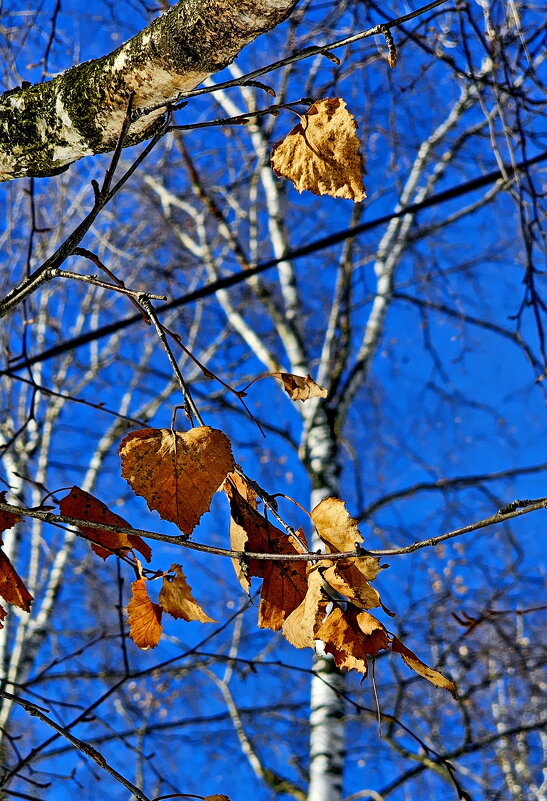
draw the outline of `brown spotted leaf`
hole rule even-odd
[[[363,181],[363,162],[360,152],[360,143],[355,133],[357,125],[353,116],[347,111],[345,101],[340,98],[325,98],[314,103],[302,117],[300,124],[291,130],[284,140],[274,145],[271,156],[271,164],[276,174],[290,179],[299,192],[307,190],[317,195],[328,195],[360,202],[366,197]]]
[[[314,397],[325,398],[328,393],[326,389],[315,382],[308,373],[305,377],[283,372],[273,372],[269,375],[282,381],[284,389],[292,400],[297,400],[304,401]]]
[[[102,523],[112,526],[119,526],[120,532],[115,532],[82,526],[78,527],[82,534],[91,540],[91,546],[94,552],[104,559],[122,549],[126,550],[133,549],[139,551],[148,562],[151,557],[151,549],[145,541],[138,536],[124,533],[123,529],[131,528],[130,524],[121,517],[110,511],[106,505],[92,495],[73,485],[69,494],[59,502],[59,506],[62,515],[97,523]]]
[[[170,568],[170,573],[175,573],[176,576],[166,575],[163,580],[163,585],[159,595],[159,602],[164,611],[176,619],[182,619],[186,621],[216,622],[207,615],[192,595],[192,590],[184,575],[181,565],[173,563]]]
[[[152,602],[148,596],[145,581],[141,578],[131,584],[132,597],[126,608],[130,630],[129,635],[138,647],[144,650],[156,647],[160,640],[162,629],[161,621],[162,613],[162,607]]]
[[[392,646],[392,652],[400,654],[403,660],[411,669],[437,686],[447,690],[453,695],[457,692],[454,683],[435,670],[429,667],[424,663],[396,637],[393,637]]]
[[[337,666],[341,668],[354,669],[366,675],[367,671],[367,655],[376,655],[379,651],[389,648],[389,640],[387,632],[382,624],[367,612],[362,611],[351,605],[344,611],[337,606],[323,623],[317,632],[317,638],[324,642],[325,651],[332,655]]]
[[[124,438],[120,446],[120,453],[122,464],[122,475],[128,482],[137,495],[144,497],[150,509],[158,512],[163,519],[173,522],[187,535],[191,533],[203,514],[209,510],[212,497],[234,466],[234,462],[229,439],[220,431],[204,425],[184,433],[176,432],[166,429],[146,429],[133,432]]]

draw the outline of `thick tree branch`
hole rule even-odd
[[[49,82],[9,90],[0,97],[0,181],[26,176],[49,176],[63,171],[70,163],[87,155],[111,151],[115,148],[130,96],[133,95],[133,123],[123,146],[133,145],[151,137],[162,126],[166,104],[195,87],[208,76],[227,66],[245,45],[283,21],[291,12],[298,0],[181,0],[136,36],[108,55],[73,67]],[[152,107],[156,109],[139,117],[139,112]]]

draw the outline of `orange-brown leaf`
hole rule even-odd
[[[324,581],[320,571],[320,565],[314,565],[308,569],[308,588],[304,599],[285,620],[283,626],[283,635],[296,648],[314,647],[316,636],[315,632],[320,626],[325,614],[328,603],[328,599],[323,592]]]
[[[209,510],[212,497],[234,465],[230,442],[222,432],[207,426],[191,429],[187,433],[173,432],[167,429],[146,429],[133,432],[122,441],[120,448],[122,475],[137,494],[145,498],[150,509],[158,512],[163,519],[173,522],[187,535],[191,533],[203,514]]]
[[[132,583],[132,597],[126,608],[130,630],[129,635],[136,645],[143,650],[156,647],[160,640],[162,629],[161,621],[162,613],[162,607],[152,602],[148,596],[145,581],[141,578]]]
[[[317,631],[317,638],[324,642],[326,652],[332,654],[338,667],[349,669],[355,669],[363,674],[367,674],[367,655],[375,655],[381,650],[389,648],[389,640],[387,632],[382,624],[367,612],[361,611],[349,604],[348,608],[344,611],[338,607],[334,609]]]
[[[28,591],[24,583],[15,570],[6,554],[0,549],[0,596],[6,601],[22,609],[29,613],[33,597]]]
[[[325,98],[314,103],[302,118],[300,124],[291,130],[284,140],[274,145],[271,156],[271,164],[276,174],[289,178],[299,192],[307,189],[317,195],[326,194],[359,202],[366,197],[363,181],[363,162],[360,152],[360,143],[355,133],[357,125],[353,116],[347,111],[345,101],[340,98]]]
[[[213,795],[209,795],[204,797],[204,801],[230,801],[229,797],[223,794],[215,794]]]
[[[429,667],[422,661],[396,637],[393,637],[392,646],[392,652],[400,654],[403,660],[411,669],[437,686],[447,690],[454,696],[456,692],[456,687],[454,683],[445,677],[439,672]]]
[[[235,559],[236,573],[244,589],[248,591],[249,585],[248,577],[256,576],[264,579],[259,610],[258,625],[263,628],[280,629],[285,619],[303,600],[307,590],[306,565],[304,561],[285,562],[273,560],[260,560],[251,558],[245,561],[245,571]],[[231,545],[233,549],[257,553],[274,554],[293,554],[302,553],[303,549],[293,536],[288,536],[274,526],[256,510],[256,500],[253,490],[240,478],[231,476],[225,485],[225,490],[230,502],[231,518],[230,531]],[[304,542],[303,534],[299,535]]]
[[[2,621],[6,618],[7,614],[6,610],[1,606],[0,607],[0,629],[4,628],[3,627],[3,625]]]
[[[163,584],[159,596],[159,602],[164,611],[176,619],[183,619],[187,621],[214,622],[204,611],[193,596],[191,588],[184,575],[181,565],[173,563],[170,568],[170,573],[175,573],[175,576],[166,575],[163,580]]]
[[[0,545],[2,542],[1,533],[15,525],[15,524],[21,520],[21,517],[13,513],[0,510]],[[0,502],[6,503],[6,491],[0,491]]]
[[[362,571],[369,569],[365,560],[380,561],[369,556],[362,559],[354,560],[343,560],[337,561],[323,571],[323,577],[334,590],[343,595],[352,603],[364,609],[370,609],[381,606],[380,596],[377,590],[370,585]],[[373,568],[370,573],[375,575]]]
[[[82,526],[78,527],[82,534],[91,540],[91,546],[94,552],[104,559],[121,549],[134,549],[140,552],[148,562],[151,557],[151,550],[147,543],[139,536],[126,534],[122,529],[131,528],[130,524],[121,517],[110,511],[106,505],[92,495],[73,485],[69,494],[59,502],[59,506],[62,515],[97,523],[102,523],[112,526],[119,526],[120,532],[115,532]]]
[[[328,393],[326,389],[315,382],[308,373],[305,377],[283,372],[272,372],[270,375],[281,380],[284,388],[291,400],[297,400],[304,401],[312,397],[326,398]]]

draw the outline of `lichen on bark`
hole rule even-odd
[[[228,65],[246,44],[283,21],[296,5],[297,0],[181,0],[136,36],[108,55],[75,66],[48,82],[11,90],[0,96],[0,182],[23,176],[47,176],[60,172],[74,161],[87,155],[111,151],[115,148],[131,96],[133,109],[141,110],[174,100],[181,92],[192,90],[206,77]],[[158,108],[132,122],[123,146],[136,144],[151,137],[161,124],[166,109]]]

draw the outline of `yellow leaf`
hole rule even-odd
[[[191,587],[187,582],[180,564],[172,564],[169,571],[177,575],[173,577],[168,575],[164,577],[162,588],[159,595],[159,601],[162,609],[176,619],[182,618],[186,621],[216,622],[208,616],[197,602],[192,595]]]
[[[281,380],[285,390],[291,399],[303,401],[315,397],[326,398],[328,393],[326,389],[315,382],[309,374],[305,377],[283,372],[272,372],[270,375]]]
[[[271,156],[272,167],[276,173],[290,179],[298,191],[308,190],[317,195],[326,194],[359,202],[366,197],[363,181],[363,161],[359,151],[360,143],[355,133],[357,126],[353,116],[347,111],[345,101],[340,98],[325,98],[314,103],[302,118],[300,124],[291,130],[284,140],[274,146]]]
[[[214,494],[234,466],[234,462],[229,440],[221,431],[205,426],[192,429],[185,433],[173,432],[167,429],[146,429],[133,432],[122,441],[120,448],[122,475],[137,494],[145,498],[150,509],[157,511],[163,519],[173,522],[186,534],[190,534],[203,514],[208,511]]]
[[[367,559],[372,559],[372,557],[366,557],[362,559],[337,561],[323,571],[323,577],[334,590],[343,595],[352,603],[365,609],[369,609],[381,606],[380,596],[377,590],[371,586],[366,579],[361,568],[365,569],[369,566],[361,564]],[[376,574],[371,569],[372,579]]]
[[[364,541],[358,529],[356,520],[350,517],[343,501],[337,498],[329,497],[320,502],[311,512],[311,518],[321,539],[329,548],[329,552],[344,552],[353,551],[356,545]]]
[[[392,652],[400,654],[403,660],[411,669],[437,686],[447,690],[454,696],[456,692],[456,687],[454,683],[445,677],[439,672],[429,667],[424,663],[420,659],[397,638],[393,636],[392,647]]]
[[[149,599],[146,588],[146,584],[143,579],[139,579],[132,583],[132,597],[126,608],[130,630],[129,635],[136,645],[143,650],[156,647],[160,640],[162,629],[161,621],[162,613],[162,607],[154,603]]]

